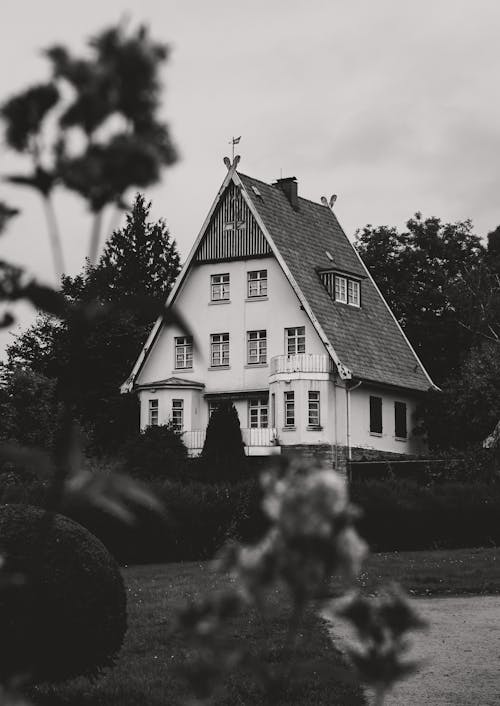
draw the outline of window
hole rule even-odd
[[[148,422],[149,426],[158,425],[158,418],[159,408],[158,399],[149,399],[149,405]]]
[[[305,353],[305,326],[300,327],[286,328],[286,351],[287,355],[291,355],[299,353]]]
[[[264,398],[259,399],[249,400],[248,407],[249,428],[268,428],[268,401]]]
[[[347,281],[345,277],[335,276],[335,300],[342,303],[347,303]]]
[[[209,416],[209,420],[215,410],[219,405],[219,402],[215,401],[209,401],[208,406]]]
[[[175,369],[183,369],[192,368],[193,364],[193,342],[191,337],[183,336],[175,338]]]
[[[295,425],[295,414],[294,395],[294,391],[288,391],[284,393],[284,410],[285,426],[290,427]]]
[[[320,391],[309,391],[308,396],[308,427],[320,427]]]
[[[335,301],[357,307],[360,307],[360,283],[357,279],[353,279],[343,275],[338,275],[331,271],[320,272],[320,277],[322,282],[329,294]]]
[[[230,294],[230,277],[229,273],[221,274],[211,275],[211,301],[228,301]]]
[[[211,340],[211,367],[225,367],[229,366],[229,333],[223,333],[219,334],[212,334],[210,338]]]
[[[349,279],[347,281],[348,285],[347,294],[347,303],[350,305],[359,307],[360,303],[360,285],[358,281]]]
[[[395,434],[396,438],[403,439],[407,439],[407,408],[406,403],[400,402],[394,402],[395,422]]]
[[[370,432],[376,434],[382,434],[382,398],[377,396],[370,396],[369,400],[370,408]]]
[[[248,272],[248,276],[247,297],[250,298],[262,297],[267,296],[267,270],[259,270],[257,271],[252,271]]]
[[[267,339],[266,330],[262,330],[258,331],[251,331],[247,332],[247,362],[249,365],[256,364],[265,364],[267,355]]]
[[[180,399],[172,399],[172,414],[171,418],[172,420],[172,426],[177,432],[182,432],[183,428],[184,400]]]

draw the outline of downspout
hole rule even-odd
[[[337,394],[336,392],[337,384],[335,376],[333,382],[334,406],[334,457],[335,469],[338,473],[338,425],[337,418],[338,414],[337,405]]]
[[[358,383],[350,388],[346,380],[346,441],[347,459],[349,467],[349,476],[350,474],[351,450],[350,427],[350,393],[360,387],[363,381],[358,381]]]

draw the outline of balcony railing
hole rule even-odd
[[[273,357],[270,362],[270,374],[289,373],[309,373],[329,373],[334,371],[333,362],[329,356],[322,354],[304,354],[282,355]]]
[[[275,428],[248,428],[241,429],[243,441],[246,447],[271,447],[277,445],[277,433]],[[182,438],[189,452],[201,451],[204,444],[206,434],[206,430],[197,430],[193,431],[187,431],[183,433]]]

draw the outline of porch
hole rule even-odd
[[[248,456],[264,456],[280,454],[282,448],[278,445],[277,430],[274,428],[242,428],[241,430],[243,441],[245,445],[245,454]],[[183,441],[187,448],[190,457],[194,457],[200,455],[203,447],[206,435],[206,430],[185,431],[182,436]]]

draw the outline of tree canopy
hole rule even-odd
[[[385,298],[431,376],[438,385],[457,369],[475,337],[471,320],[472,312],[464,297],[471,296],[465,290],[464,283],[473,283],[478,277],[485,259],[485,249],[479,237],[473,233],[471,221],[444,223],[438,218],[424,218],[418,213],[407,222],[405,231],[401,232],[393,227],[368,225],[357,234],[356,246]]]
[[[60,387],[75,385],[75,410],[97,451],[111,450],[132,434],[138,431],[137,402],[134,395],[120,395],[119,386],[126,378],[155,318],[148,309],[129,305],[127,297],[132,299],[143,296],[164,301],[178,273],[180,264],[176,245],[163,221],[149,222],[150,203],[138,194],[125,226],[112,234],[96,267],[88,263],[81,276],[63,278],[62,290],[66,297],[76,302],[95,302],[95,306],[104,306],[103,314],[86,332],[84,349],[79,343],[83,332],[70,319],[62,322],[46,315],[40,316],[35,325],[19,336],[7,350],[8,358],[7,367],[29,369],[48,378],[58,378]]]

